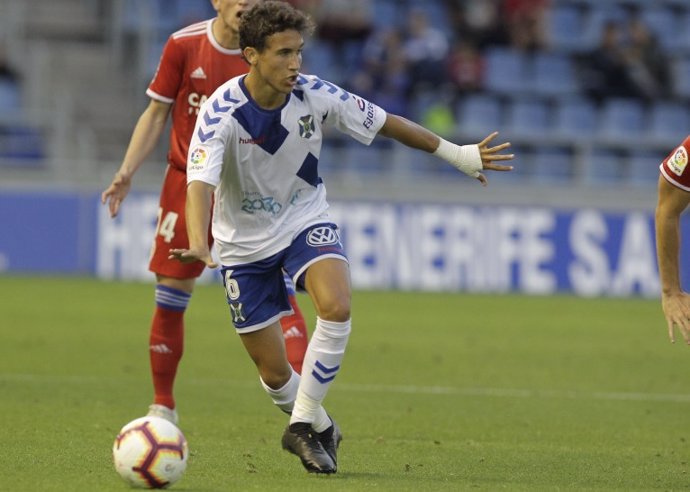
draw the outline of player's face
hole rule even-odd
[[[238,32],[240,18],[243,12],[249,9],[256,4],[258,0],[212,0],[212,4],[214,8],[218,13],[220,18],[228,29],[234,32]]]
[[[304,43],[303,37],[298,31],[288,30],[270,35],[266,41],[266,46],[262,53],[254,52],[252,67],[263,83],[275,91],[284,94],[289,94],[295,87],[302,60],[302,50]]]

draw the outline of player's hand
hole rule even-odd
[[[499,171],[512,171],[514,166],[510,165],[499,164],[495,161],[505,161],[514,159],[514,154],[500,154],[500,152],[511,147],[511,143],[507,142],[491,147],[489,145],[494,138],[498,135],[498,132],[493,132],[485,138],[478,144],[482,163],[482,168],[486,170]],[[477,178],[485,187],[488,183],[486,178],[481,172]]]
[[[101,200],[102,204],[108,203],[108,206],[111,218],[117,216],[121,204],[129,192],[131,185],[131,177],[125,175],[119,172],[117,172],[110,185],[101,195]]]
[[[662,308],[667,322],[669,339],[675,344],[675,328],[676,326],[687,344],[690,344],[690,295],[684,292],[669,294],[662,294]]]
[[[217,268],[218,264],[214,261],[208,248],[204,250],[186,249],[169,249],[169,259],[175,259],[183,263],[191,263],[197,261],[201,261],[209,268]]]

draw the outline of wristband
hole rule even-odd
[[[447,161],[459,170],[471,177],[476,178],[480,175],[480,172],[483,168],[479,147],[477,144],[465,145],[460,146],[452,143],[440,137],[439,146],[433,154]]]

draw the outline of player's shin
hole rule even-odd
[[[343,322],[328,321],[317,318],[316,328],[309,343],[303,366],[303,371],[290,423],[305,422],[312,423],[315,430],[319,431],[316,426],[321,427],[323,422],[318,422],[323,416],[320,411],[322,403],[332,382],[339,371],[351,328],[350,320]]]

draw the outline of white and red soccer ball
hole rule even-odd
[[[118,434],[113,445],[113,457],[115,468],[122,478],[133,486],[140,488],[165,488],[180,480],[186,468],[188,456],[188,447],[186,439],[182,433],[174,424],[160,417],[146,416],[134,420],[125,425]]]

